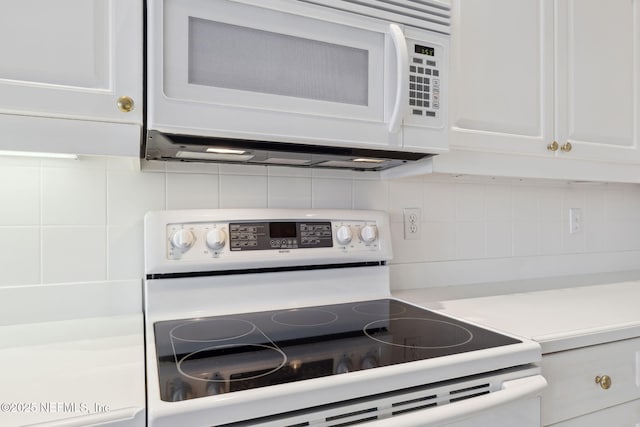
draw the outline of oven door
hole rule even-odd
[[[403,145],[403,122],[406,118],[413,124],[419,123],[420,117],[410,117],[409,66],[409,51],[426,31],[410,31],[412,41],[407,40],[402,26],[367,17],[299,2],[276,0],[219,0],[149,0],[148,5],[148,129],[169,133],[365,148],[398,149]],[[420,138],[411,148],[418,151],[435,152],[423,146],[425,138]],[[441,55],[445,50],[441,42],[430,45]],[[432,140],[444,152],[446,139]],[[432,125],[435,119],[424,116],[422,124]],[[438,133],[443,128],[441,119],[437,121]]]
[[[365,425],[373,427],[476,427],[481,426],[504,427],[541,427],[540,394],[547,384],[546,380],[540,375],[527,377],[503,382],[501,390],[484,395],[433,408],[429,408],[401,415],[378,421],[374,421]]]

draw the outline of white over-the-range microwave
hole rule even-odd
[[[447,151],[447,103],[450,8],[445,2],[433,0],[147,0],[147,114],[142,154],[146,160],[167,160],[277,165],[378,171],[400,166],[415,168],[429,164],[428,157]]]

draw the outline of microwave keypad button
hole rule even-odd
[[[413,63],[419,64],[423,64],[423,60],[420,58],[412,57]]]
[[[416,80],[416,76],[412,75],[410,77],[410,82],[415,82]]]
[[[430,75],[432,74],[432,70],[430,69],[426,69],[425,72],[425,74]]]
[[[420,74],[424,74],[425,70],[423,67],[418,67],[418,73]]]
[[[435,69],[434,71],[433,69],[433,76],[439,76],[439,70]]]
[[[417,90],[418,90],[422,91],[423,89],[423,85],[419,84],[417,86]]]
[[[414,109],[413,108],[412,112],[414,115],[418,115],[422,116],[423,114],[422,110]]]
[[[436,67],[436,62],[434,61],[427,60],[426,63],[429,66]]]
[[[416,80],[418,83],[422,83],[423,81],[423,77],[418,76]]]
[[[416,100],[412,98],[410,99],[409,100],[409,105],[411,106],[415,106],[416,104]]]
[[[409,87],[411,91],[412,90],[415,90],[416,88],[416,84],[414,83],[410,83]]]
[[[410,72],[416,72],[417,68],[417,67],[412,65],[411,67],[410,65]]]
[[[426,116],[430,117],[434,117],[436,116],[436,112],[432,111],[427,111],[426,114]]]

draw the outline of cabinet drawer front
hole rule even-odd
[[[542,361],[542,373],[548,381],[549,385],[542,395],[542,416],[544,425],[548,425],[636,399],[640,396],[640,375],[637,368],[640,363],[640,339],[632,339],[545,355]],[[596,382],[596,377],[605,375],[611,378],[610,388],[606,389]]]
[[[551,427],[600,427],[604,426],[627,427],[636,427],[640,425],[640,399],[630,402],[602,410],[583,416],[555,424]]]

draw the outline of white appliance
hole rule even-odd
[[[447,151],[447,100],[450,9],[448,5],[437,0],[402,2],[383,0],[147,0],[147,116],[143,155],[148,160],[176,160],[378,170],[427,159],[434,154]]]
[[[547,384],[535,363],[542,359],[539,344],[498,333],[390,297],[388,260],[392,257],[389,222],[385,213],[375,211],[238,209],[234,210],[193,210],[149,212],[145,218],[145,314],[148,426],[340,426],[361,424],[365,426],[447,426],[540,427],[539,391]]]

